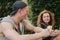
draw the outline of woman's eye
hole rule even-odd
[[[46,16],[43,17],[46,18]]]
[[[47,17],[49,17],[48,15]]]

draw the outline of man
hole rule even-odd
[[[19,23],[23,21],[25,23],[26,23],[26,20],[25,19],[28,14],[28,8],[26,3],[18,1],[17,1],[13,4],[12,9],[12,13],[9,14],[11,15],[4,18],[3,17],[3,21],[2,19],[0,26],[1,24],[0,28],[1,26],[1,31],[5,37],[9,40],[34,40],[38,39],[42,37],[46,37],[50,35],[51,31],[51,28],[53,27],[49,26],[51,27],[44,30],[40,28],[36,27],[32,26],[34,25],[29,26],[30,24],[29,25],[25,25],[24,27],[35,32],[37,32],[41,30],[42,30],[42,32],[33,34],[25,34],[24,36],[21,30],[21,27],[19,27],[19,25],[22,26],[19,24]],[[24,19],[25,20],[23,20],[23,19]]]

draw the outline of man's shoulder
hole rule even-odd
[[[3,25],[11,25],[11,23],[7,22],[1,22],[0,24]]]
[[[1,23],[0,24],[1,28],[6,29],[12,28],[12,24],[7,22],[3,22]]]

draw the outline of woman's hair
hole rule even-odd
[[[37,25],[41,25],[39,24],[43,23],[43,21],[42,17],[44,13],[48,13],[50,16],[50,20],[49,25],[50,25],[54,26],[55,22],[54,18],[54,14],[51,12],[47,10],[44,10],[41,12],[40,13],[37,20]]]

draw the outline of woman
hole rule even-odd
[[[44,29],[46,29],[48,25],[54,26],[55,23],[54,18],[54,14],[47,10],[43,10],[39,15],[38,17],[37,24],[38,26]],[[43,39],[47,40],[49,39],[50,40],[50,37],[42,39],[45,40]],[[52,36],[53,36],[53,35],[52,34]]]

